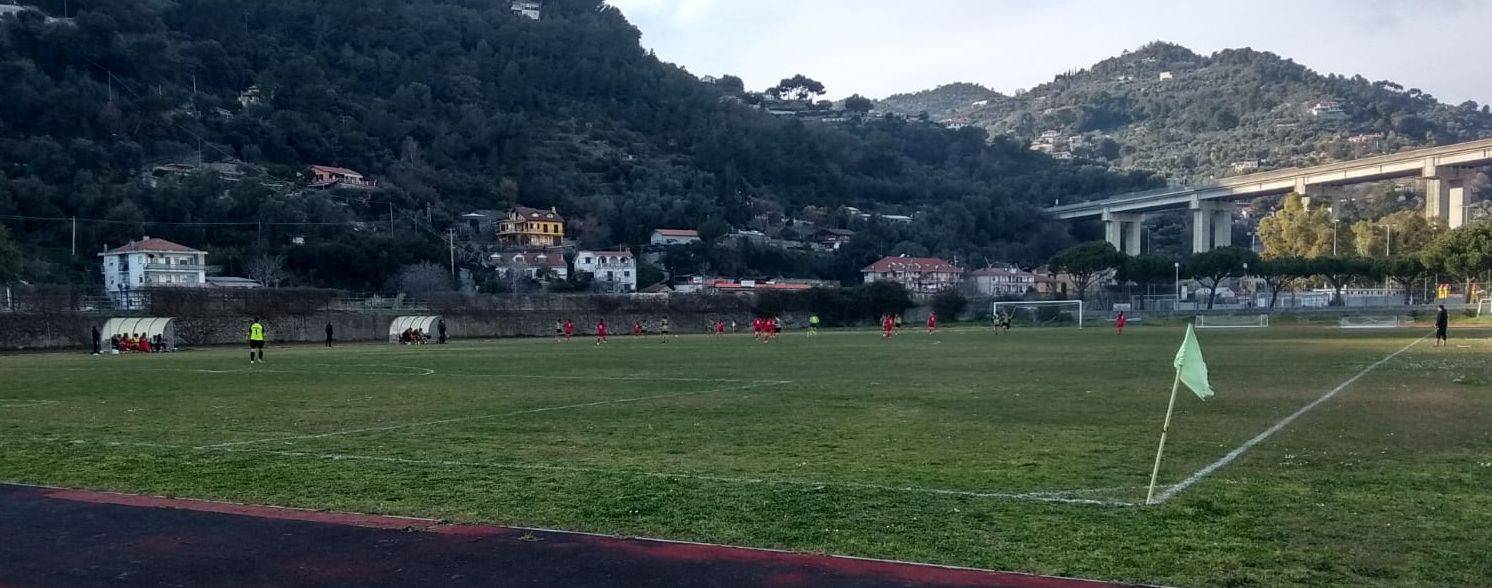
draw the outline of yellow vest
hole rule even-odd
[[[254,341],[264,341],[264,329],[261,323],[256,322],[251,324],[249,338]]]

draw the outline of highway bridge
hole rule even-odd
[[[1470,169],[1492,165],[1492,139],[1407,151],[1311,167],[1286,169],[1238,176],[1199,186],[1161,189],[1122,194],[1099,200],[1049,207],[1047,212],[1057,218],[1068,220],[1098,219],[1104,221],[1106,239],[1118,249],[1132,255],[1140,253],[1141,229],[1146,213],[1189,209],[1193,215],[1193,252],[1202,252],[1232,243],[1232,218],[1239,202],[1263,196],[1297,193],[1306,197],[1307,206],[1330,198],[1336,211],[1342,186],[1400,178],[1422,178],[1426,192],[1426,216],[1454,228],[1465,224],[1468,199],[1466,181],[1471,176]]]

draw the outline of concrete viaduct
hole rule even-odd
[[[1476,141],[1408,151],[1306,168],[1294,168],[1239,176],[1196,187],[1161,189],[1123,194],[1100,200],[1050,207],[1045,210],[1057,219],[1072,220],[1098,219],[1104,221],[1106,240],[1120,250],[1133,256],[1140,253],[1141,229],[1146,213],[1189,209],[1193,216],[1193,252],[1203,252],[1232,243],[1232,220],[1238,201],[1293,192],[1305,195],[1307,204],[1329,199],[1337,211],[1341,186],[1400,178],[1423,178],[1426,191],[1425,216],[1454,228],[1464,225],[1468,201],[1466,184],[1471,168],[1492,165],[1492,138]]]

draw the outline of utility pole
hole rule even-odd
[[[455,262],[454,247],[454,228],[448,228],[448,240],[450,256],[450,269],[453,280],[457,278]]]
[[[71,257],[76,259],[77,226],[77,217],[73,216],[71,220]]]
[[[391,201],[385,203],[388,205],[388,221],[389,231],[392,232],[394,228],[394,219],[393,206]]]

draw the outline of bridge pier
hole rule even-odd
[[[1135,256],[1141,254],[1141,243],[1144,215],[1137,213],[1119,213],[1104,211],[1102,218],[1105,229],[1105,239],[1117,250],[1131,256]]]
[[[1192,253],[1205,253],[1215,248],[1232,245],[1232,222],[1236,207],[1232,202],[1195,201],[1189,206],[1192,213]]]
[[[1452,229],[1465,225],[1466,207],[1466,182],[1468,174],[1461,169],[1425,164],[1423,176],[1425,187],[1425,216],[1433,222],[1442,222]]]

